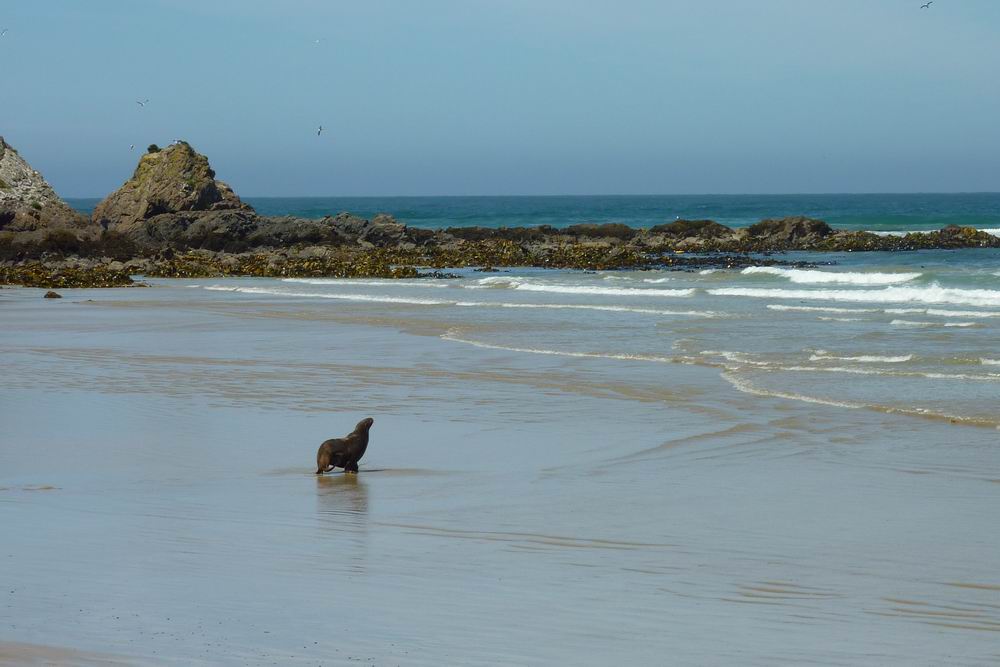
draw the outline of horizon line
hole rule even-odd
[[[384,195],[372,194],[352,195],[348,194],[302,195],[237,195],[242,199],[331,199],[335,198],[348,199],[405,199],[422,198],[451,199],[472,198],[568,198],[597,197],[740,197],[817,196],[874,196],[878,195],[899,196],[928,195],[946,196],[953,195],[1000,195],[1000,191],[864,191],[858,192],[831,191],[827,192],[774,192],[752,193],[634,193],[576,194],[572,193],[534,194],[400,194]],[[63,199],[104,199],[112,193],[101,196],[85,195],[64,196]]]

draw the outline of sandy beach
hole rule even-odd
[[[155,281],[150,289],[68,290],[58,304],[44,301],[38,289],[0,291],[4,380],[0,393],[0,557],[4,562],[0,662],[7,664],[366,664],[393,665],[821,664],[982,665],[999,660],[1000,585],[991,555],[999,547],[992,509],[1000,498],[996,428],[740,392],[713,366],[582,355],[535,354],[459,343],[455,331],[484,343],[508,331],[510,349],[526,348],[510,327],[567,341],[576,312],[461,307],[236,293],[232,287],[267,288],[275,282],[237,278],[214,292],[190,281]],[[695,317],[588,312],[588,350],[632,340],[634,327],[658,337],[693,336],[706,324]],[[372,415],[372,443],[357,476],[312,474],[316,446]]]

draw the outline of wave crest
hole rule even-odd
[[[740,287],[707,289],[707,293],[717,296],[732,296],[771,299],[791,299],[821,301],[835,301],[869,303],[919,303],[952,305],[956,304],[983,307],[1000,307],[1000,290],[947,288],[934,284],[924,287],[905,287],[891,286],[880,289],[865,289],[857,290],[760,288]]]
[[[869,286],[878,286],[898,284],[908,282],[920,277],[922,273],[889,273],[867,272],[837,272],[801,269],[789,269],[763,266],[765,267],[747,267],[740,272],[745,275],[761,274],[778,276],[789,279],[792,283],[803,284],[825,284],[830,283]]]

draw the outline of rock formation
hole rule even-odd
[[[618,223],[581,223],[558,229],[550,225],[505,228],[461,227],[434,230],[408,226],[383,213],[368,220],[345,212],[316,219],[260,216],[214,175],[207,158],[182,141],[162,150],[153,147],[141,159],[131,179],[97,206],[89,226],[57,197],[43,180],[0,138],[0,283],[53,287],[130,285],[134,273],[165,277],[202,277],[218,275],[376,277],[388,278],[415,277],[430,268],[524,266],[597,270],[650,267],[679,269],[728,268],[783,262],[751,254],[794,250],[835,252],[919,250],[937,248],[1000,248],[1000,237],[973,228],[949,226],[942,230],[883,236],[865,231],[833,229],[823,221],[804,217],[767,219],[745,228],[731,228],[710,220],[678,220],[648,228],[634,228]]]
[[[746,233],[748,237],[765,248],[772,250],[791,248],[806,248],[816,245],[835,232],[826,222],[806,217],[797,216],[778,219],[766,219],[747,228]]]
[[[38,230],[53,227],[68,227],[81,228],[87,225],[86,218],[69,207],[54,191],[41,175],[28,164],[13,147],[0,136],[0,230],[17,232]]]
[[[103,227],[136,237],[165,240],[178,225],[184,229],[200,220],[207,213],[227,212],[231,215],[221,216],[227,227],[238,226],[254,217],[253,209],[242,202],[228,185],[215,179],[215,173],[205,156],[196,152],[187,142],[179,141],[162,150],[153,146],[141,157],[133,175],[123,186],[103,200],[94,210],[93,219]],[[162,233],[156,228],[164,225],[168,228]],[[156,219],[165,215],[173,216],[168,219]],[[227,231],[239,233],[239,229]]]

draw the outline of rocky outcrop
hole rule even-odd
[[[835,232],[826,222],[806,217],[797,216],[778,219],[766,219],[747,228],[745,236],[754,243],[772,250],[791,248],[804,249],[816,245]]]
[[[326,218],[340,238],[349,243],[356,243],[364,247],[392,247],[411,248],[428,243],[437,236],[433,230],[407,227],[388,214],[378,214],[371,221],[346,213],[342,213],[332,218]]]
[[[215,173],[205,156],[195,151],[187,142],[179,141],[161,150],[153,146],[141,157],[133,175],[124,185],[101,202],[94,210],[93,219],[103,227],[139,237],[156,237],[158,232],[145,224],[159,215],[183,214],[178,224],[186,228],[200,218],[199,213],[227,211],[253,216],[253,209],[242,202],[228,185],[215,179]]]
[[[54,191],[38,171],[34,170],[19,154],[16,150],[0,136],[0,231],[22,232],[57,227],[83,228],[88,225],[86,218],[69,207]]]
[[[685,239],[692,238],[704,240],[723,238],[734,234],[733,230],[712,220],[693,220],[679,219],[671,223],[655,226],[649,229],[650,235],[661,235],[674,239]]]
[[[87,224],[53,193],[45,181],[0,138],[0,282],[51,287],[128,285],[133,273],[174,277],[222,275],[396,277],[416,276],[421,268],[528,266],[595,270],[651,267],[689,270],[705,266],[733,268],[772,261],[753,254],[797,250],[828,251],[876,251],[1000,247],[1000,238],[970,227],[953,227],[898,236],[833,229],[823,221],[805,217],[771,218],[745,228],[730,228],[711,220],[678,220],[644,229],[617,223],[582,223],[559,229],[548,225],[509,228],[455,227],[439,230],[410,227],[383,213],[368,220],[345,212],[318,219],[260,217],[225,184],[217,180],[206,158],[182,141],[162,150],[154,148],[141,158],[133,176],[94,210],[95,224]]]

